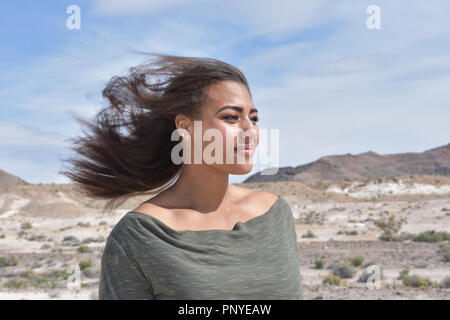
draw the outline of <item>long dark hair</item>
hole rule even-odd
[[[156,194],[172,183],[178,176],[182,164],[174,164],[171,159],[171,150],[179,141],[171,141],[171,134],[176,129],[175,116],[181,113],[193,119],[199,119],[202,105],[207,97],[205,90],[206,86],[225,80],[233,80],[245,85],[251,95],[247,79],[239,69],[225,62],[210,58],[187,57],[148,53],[155,57],[140,65],[130,68],[128,76],[115,76],[107,83],[102,92],[103,97],[107,99],[108,104],[96,114],[93,120],[87,120],[74,116],[84,126],[83,130],[84,136],[70,139],[73,144],[71,148],[76,155],[65,160],[71,166],[61,173],[70,178],[84,195],[99,199],[108,199],[104,208],[109,211],[123,203],[127,198],[142,194]]]

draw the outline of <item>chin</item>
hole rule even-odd
[[[217,170],[224,173],[238,175],[244,175],[250,173],[253,169],[253,161],[252,163],[250,158],[246,160],[247,163],[238,164],[240,163],[231,164],[213,164],[212,167],[213,167]]]
[[[229,174],[239,175],[243,175],[247,174],[251,172],[253,168],[253,164],[251,163],[247,164],[238,164],[230,166],[229,170],[228,171]]]

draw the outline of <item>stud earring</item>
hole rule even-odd
[[[184,133],[184,132],[180,135],[187,138],[190,138],[190,134],[188,133]]]

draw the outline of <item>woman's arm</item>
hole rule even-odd
[[[101,267],[99,287],[99,300],[151,300],[155,299],[151,283],[146,278],[142,272],[137,266],[128,256],[116,240],[110,235],[107,240],[101,260]]]

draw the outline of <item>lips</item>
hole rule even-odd
[[[255,150],[255,146],[253,145],[244,145],[243,147],[242,145],[240,149],[243,150],[250,150],[254,151]],[[238,147],[235,147],[234,150],[237,151],[238,149]]]

